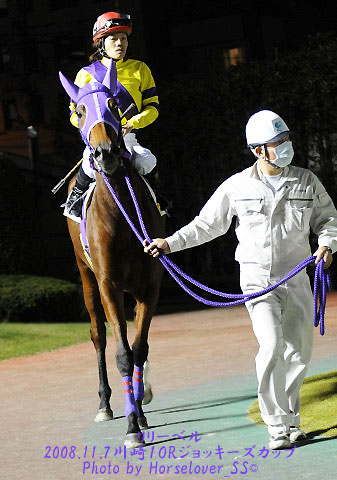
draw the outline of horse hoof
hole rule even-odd
[[[147,405],[148,404],[152,401],[153,397],[153,395],[151,387],[147,388],[149,389],[145,389],[144,396],[142,403],[143,405]]]
[[[95,418],[95,422],[99,422],[111,420],[113,419],[113,413],[111,409],[109,408],[101,408],[103,409],[99,409],[97,414]]]
[[[128,448],[136,448],[141,446],[145,446],[145,441],[143,440],[143,436],[140,431],[137,433],[132,433],[126,434],[126,438],[124,444],[125,447]]]
[[[148,426],[147,420],[145,416],[139,416],[137,419],[139,427],[142,430],[150,428]]]

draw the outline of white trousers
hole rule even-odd
[[[275,426],[285,426],[286,431],[290,425],[295,426],[300,426],[300,408],[299,391],[304,379],[311,356],[313,341],[313,298],[309,279],[306,273],[302,271],[287,282],[271,292],[246,304],[252,323],[253,330],[259,344],[259,350],[255,360],[258,383],[258,400],[262,418],[269,428],[270,434],[275,430]],[[258,276],[251,271],[248,275],[241,273],[241,286],[244,292],[248,292],[260,290],[273,282],[266,280],[259,285]]]
[[[131,154],[130,162],[136,171],[141,175],[145,175],[151,172],[155,167],[157,162],[156,158],[149,149],[142,147],[138,142],[135,133],[129,133],[124,136],[125,145],[127,149]],[[90,163],[90,151],[88,147],[86,147],[83,153],[83,158],[82,167],[86,175],[95,180],[95,171],[91,168]]]

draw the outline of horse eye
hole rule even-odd
[[[118,110],[117,102],[116,104],[111,98],[108,103],[109,107],[111,111],[115,111]]]
[[[79,119],[82,118],[83,114],[80,110],[76,110],[76,113]]]

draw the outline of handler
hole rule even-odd
[[[156,86],[149,67],[142,61],[126,58],[128,43],[128,38],[132,31],[132,23],[129,15],[115,12],[106,12],[98,17],[93,29],[93,46],[95,50],[90,57],[91,65],[83,68],[78,72],[74,83],[81,88],[86,84],[103,78],[111,61],[115,62],[117,70],[117,92],[113,92],[116,98],[120,113],[124,113],[129,108],[127,115],[122,121],[122,130],[125,146],[131,154],[130,160],[136,171],[143,176],[150,173],[156,165],[156,158],[149,149],[142,147],[135,136],[138,129],[146,127],[157,119],[159,112],[159,104]],[[88,187],[90,182],[95,179],[95,172],[90,166],[90,152],[87,146],[83,154],[83,161],[77,176],[75,185],[67,200],[65,210],[68,216],[78,221],[81,214],[81,197]],[[76,104],[70,103],[71,114],[70,121],[74,126],[78,127],[78,119],[75,110]]]
[[[253,166],[229,178],[220,185],[195,219],[166,239],[156,238],[149,244],[144,240],[144,251],[156,257],[161,252],[165,254],[196,246],[209,241],[227,232],[230,226],[233,216],[237,216],[236,231],[238,242],[235,258],[240,264],[240,282],[243,293],[250,293],[263,289],[280,280],[298,264],[311,255],[309,240],[310,228],[318,237],[318,248],[315,253],[317,263],[323,258],[327,269],[332,261],[332,255],[337,249],[337,212],[330,197],[317,177],[308,170],[290,165],[294,154],[288,126],[275,112],[263,110],[252,115],[246,126],[247,143],[257,160]],[[269,445],[271,449],[291,448],[293,442],[304,439],[306,435],[300,428],[300,410],[299,391],[305,377],[312,350],[313,338],[313,301],[309,278],[303,269],[299,274],[266,295],[246,303],[259,346],[256,362],[258,385],[258,398],[261,415],[268,428],[270,436]]]

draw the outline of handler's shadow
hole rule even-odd
[[[200,418],[188,419],[184,419],[173,422],[166,422],[162,424],[149,425],[149,429],[153,429],[157,428],[170,426],[174,425],[178,425],[186,423],[192,423],[206,421],[222,420],[227,418],[240,417],[245,417],[246,413],[244,411],[243,413],[237,414],[222,415],[214,417]]]
[[[337,425],[335,425],[335,426],[324,429],[317,430],[310,432],[307,433],[307,438],[304,440],[297,442],[296,443],[296,447],[299,448],[310,444],[328,441],[332,440],[337,439],[337,435],[326,437],[321,437],[317,438],[315,437],[319,436],[332,429],[336,429]]]
[[[228,404],[251,400],[256,400],[256,394],[252,395],[247,395],[231,397],[226,398],[212,401],[202,401],[194,403],[191,403],[183,405],[179,405],[174,407],[166,407],[158,409],[148,410],[144,412],[145,414],[158,413],[162,412],[163,414],[167,414],[176,413],[214,407],[223,406]]]
[[[229,397],[222,400],[214,400],[214,402],[208,401],[202,401],[194,403],[179,405],[175,407],[164,407],[159,409],[147,410],[144,409],[144,413],[146,416],[155,413],[159,413],[164,415],[169,414],[183,412],[188,411],[199,410],[227,405],[232,403],[251,400],[256,400],[256,395],[247,395],[243,396]],[[162,425],[155,425],[148,428],[162,427],[160,426],[172,425],[185,422],[188,420],[183,420],[171,423],[166,423]],[[126,418],[122,415],[120,416],[114,416],[114,420],[122,419]],[[231,414],[230,416],[240,416]],[[227,416],[225,415],[220,418],[224,418]],[[197,421],[195,419],[189,421]]]

